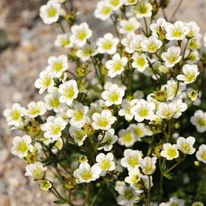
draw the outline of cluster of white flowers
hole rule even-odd
[[[40,182],[40,186],[44,191],[53,188],[53,184],[46,178],[46,169],[43,164],[43,152],[47,158],[55,159],[56,168],[61,167],[71,176],[71,187],[95,181],[101,181],[106,176],[110,177],[115,176],[113,183],[118,194],[117,204],[129,206],[146,199],[155,181],[153,175],[156,171],[165,176],[188,156],[195,154],[199,164],[206,164],[206,144],[199,145],[199,149],[195,148],[196,144],[200,144],[198,138],[192,136],[184,137],[185,133],[181,131],[180,137],[174,138],[175,130],[182,126],[178,121],[196,126],[197,131],[203,134],[206,130],[206,112],[200,109],[196,110],[188,122],[187,113],[191,106],[200,103],[198,96],[198,82],[201,72],[197,63],[200,58],[198,49],[200,48],[200,29],[195,22],[186,23],[182,21],[170,22],[162,18],[152,22],[148,27],[146,18],[154,16],[154,6],[151,1],[139,0],[104,0],[99,2],[94,12],[94,16],[104,21],[110,18],[114,21],[116,30],[121,34],[117,37],[111,33],[104,34],[93,43],[91,38],[93,33],[86,22],[71,25],[70,32],[59,34],[54,42],[55,46],[65,48],[69,55],[52,56],[48,58],[48,66],[40,74],[34,84],[41,94],[45,94],[44,101],[30,102],[25,108],[16,102],[11,109],[6,109],[4,115],[10,125],[27,133],[23,137],[15,136],[11,153],[27,161],[26,176],[31,176]],[[66,17],[64,6],[65,1],[55,0],[51,0],[40,8],[40,16],[45,24],[51,24],[61,20],[59,16]],[[172,197],[169,201],[159,205],[184,205],[184,200],[180,200],[176,197]],[[76,158],[80,156],[80,164],[64,163],[71,158]],[[96,74],[91,81],[87,76],[93,66]],[[73,71],[71,60],[76,63],[76,72]],[[57,162],[60,157],[66,161]],[[143,19],[145,26],[139,24]],[[140,28],[144,34],[140,34]],[[119,18],[115,18],[120,14]]]

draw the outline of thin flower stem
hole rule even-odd
[[[166,173],[168,173],[174,169],[176,167],[182,162],[183,162],[186,157],[186,155],[184,155],[183,159],[178,162],[172,166],[172,167],[167,170],[166,169]]]
[[[177,6],[172,15],[170,19],[170,21],[172,21],[180,7],[183,2],[183,0],[180,0]]]
[[[150,206],[150,199],[151,185],[151,181],[150,176],[148,176],[149,188],[147,192],[146,206]]]
[[[143,17],[144,22],[146,31],[146,35],[148,38],[148,27],[147,22],[145,17]]]
[[[53,185],[52,188],[56,194],[59,198],[60,199],[65,200],[63,201],[68,202],[56,189]],[[53,192],[53,194],[54,194],[54,193]]]
[[[96,148],[97,150],[98,148],[98,147],[104,139],[105,137],[106,131],[103,131],[103,134],[101,140],[97,143]]]

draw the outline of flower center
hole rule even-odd
[[[51,18],[56,16],[57,14],[57,10],[55,8],[51,7],[48,11],[48,16],[51,17]]]
[[[92,174],[91,171],[85,170],[84,170],[81,175],[84,180],[88,180],[92,178]]]
[[[17,111],[12,111],[11,116],[13,120],[18,120],[19,119],[21,115],[19,111],[15,110]]]
[[[63,66],[63,64],[61,63],[56,63],[58,62],[54,63],[53,70],[57,72],[60,72],[62,70]]]
[[[146,63],[146,61],[144,57],[139,57],[136,61],[137,65],[141,67],[144,67]]]
[[[109,98],[111,102],[115,102],[118,101],[119,97],[120,97],[118,92],[114,91],[110,94]]]
[[[100,118],[98,122],[98,125],[101,127],[105,127],[109,124],[109,120],[106,118]]]
[[[183,31],[179,28],[176,28],[178,29],[174,29],[172,32],[172,35],[175,37],[181,37],[183,35]]]
[[[28,147],[27,143],[23,141],[19,143],[17,149],[19,152],[23,153],[27,152],[29,148]]]
[[[111,41],[107,41],[103,44],[103,48],[106,50],[110,50],[111,49],[113,45]]]
[[[104,159],[106,160],[103,160],[101,164],[101,168],[104,170],[108,170],[111,166],[111,163],[109,159]]]
[[[84,119],[84,111],[83,111],[80,109],[74,112],[74,117],[76,121],[80,121]]]
[[[60,104],[59,98],[57,97],[54,98],[50,100],[50,105],[54,108],[58,108]]]
[[[61,126],[59,125],[53,125],[51,129],[52,129],[52,133],[55,135],[57,135],[61,130]]]
[[[171,158],[172,158],[176,157],[177,153],[176,149],[172,148],[169,148],[167,151],[167,155]]]
[[[202,153],[201,158],[206,161],[206,151]]]
[[[128,159],[128,163],[131,167],[135,168],[134,167],[138,165],[139,161],[138,157],[136,156],[130,156]]]
[[[146,14],[148,11],[148,7],[144,4],[140,4],[138,8],[138,12],[141,14]]]
[[[131,200],[134,196],[133,192],[130,190],[125,190],[124,193],[124,198],[127,200]]]
[[[118,62],[115,62],[113,66],[115,71],[120,71],[122,68],[122,64],[119,60]]]
[[[87,35],[86,31],[82,30],[84,31],[79,31],[77,35],[79,40],[83,41],[85,39]]]
[[[75,93],[74,89],[72,86],[70,89],[69,87],[66,91],[66,94],[65,95],[67,99],[72,99],[74,97]]]
[[[102,9],[102,13],[105,15],[107,15],[111,13],[111,8],[106,6]]]
[[[44,87],[46,87],[46,88],[50,86],[51,82],[51,78],[49,77],[45,77],[43,81],[42,80],[42,85],[43,83]]]

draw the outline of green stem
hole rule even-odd
[[[151,184],[151,180],[149,175],[148,178],[149,184],[149,188],[147,192],[146,206],[150,206],[150,198]]]
[[[171,167],[167,170],[166,171],[165,173],[169,173],[171,171],[176,167],[182,162],[183,162],[186,157],[186,155],[184,155],[183,159],[178,162]]]
[[[148,38],[149,33],[148,35],[148,27],[147,22],[145,17],[143,17],[144,22],[146,31],[146,35]]]

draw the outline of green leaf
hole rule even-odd
[[[170,180],[173,179],[173,175],[174,177],[173,173],[165,173],[164,176],[165,177]]]

